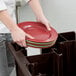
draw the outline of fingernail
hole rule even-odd
[[[34,37],[31,37],[31,39],[34,39]]]
[[[52,31],[50,30],[52,29],[48,28],[49,31]]]

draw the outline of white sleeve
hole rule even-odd
[[[0,0],[0,11],[7,9],[7,8],[4,2],[2,1],[4,0]]]
[[[25,0],[26,3],[30,1],[31,0]]]

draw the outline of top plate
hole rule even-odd
[[[31,39],[27,37],[27,41],[28,40],[35,42],[39,42],[37,43],[41,42],[39,43],[43,42],[41,43],[45,42],[49,42],[53,41],[57,39],[58,35],[54,28],[50,27],[51,29],[51,31],[48,31],[45,25],[39,22],[24,22],[20,23],[17,25],[27,33],[34,37],[34,39]]]

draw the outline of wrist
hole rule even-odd
[[[14,27],[9,28],[10,32],[14,32],[18,30],[19,28],[17,25]]]
[[[44,15],[42,16],[36,16],[36,19],[39,20],[45,20],[46,18]]]

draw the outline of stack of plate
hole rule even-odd
[[[27,21],[29,22],[23,22],[18,24],[19,27],[23,30],[25,30],[23,31],[29,34],[33,37],[35,38],[33,39],[31,39],[27,37],[26,40],[27,46],[33,47],[36,48],[46,48],[50,47],[54,45],[57,39],[58,35],[55,29],[51,27],[50,26],[51,30],[52,31],[48,31],[45,25],[39,22],[33,22]]]

